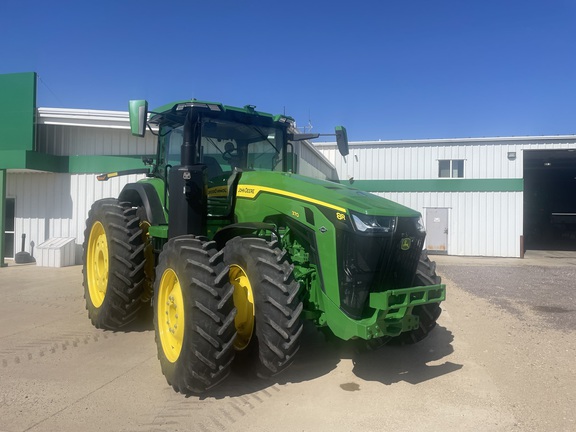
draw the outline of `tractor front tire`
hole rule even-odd
[[[234,356],[233,343],[235,339],[233,289],[228,280],[228,268],[223,262],[223,253],[217,250],[215,241],[208,241],[204,238],[187,235],[170,239],[165,245],[160,255],[154,287],[154,323],[157,348],[162,371],[168,383],[178,392],[186,394],[201,393],[217,384],[228,376]]]
[[[89,318],[96,328],[115,330],[119,329],[134,321],[138,316],[143,304],[141,300],[145,284],[144,265],[145,267],[144,245],[139,218],[136,214],[136,210],[127,203],[121,203],[116,199],[109,198],[96,201],[89,212],[84,235],[83,254],[83,277],[84,295]]]
[[[440,303],[433,303],[413,307],[412,313],[419,317],[419,326],[417,329],[403,333],[396,337],[390,338],[389,345],[405,345],[417,343],[426,338],[431,331],[435,328],[437,320],[441,313]],[[426,251],[422,251],[418,265],[414,282],[414,286],[427,286],[441,284],[441,279],[436,273],[436,264],[428,258]]]
[[[286,252],[281,249],[276,241],[269,242],[261,238],[246,238],[236,237],[228,241],[224,249],[224,261],[230,267],[229,275],[230,281],[234,288],[234,301],[238,314],[235,322],[237,337],[234,344],[237,351],[237,357],[249,361],[257,376],[261,378],[269,378],[285,370],[292,362],[300,346],[300,339],[303,328],[301,315],[303,308],[299,284],[293,277],[293,266],[289,263]]]

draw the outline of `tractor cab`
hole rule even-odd
[[[287,140],[289,129],[294,127],[294,122],[290,117],[272,115],[256,111],[252,105],[238,108],[192,100],[166,105],[152,112],[148,121],[147,103],[143,101],[130,101],[130,120],[133,133],[143,136],[146,122],[158,127],[158,145],[156,161],[152,175],[163,180],[165,187],[165,208],[175,210],[178,218],[170,218],[170,236],[187,234],[206,235],[211,229],[207,228],[207,220],[217,220],[216,226],[233,222],[233,215],[236,187],[243,171],[288,171],[290,167],[287,161],[294,159]]]
[[[288,148],[288,129],[294,127],[293,119],[283,116],[275,116],[255,110],[253,106],[246,106],[242,109],[211,103],[189,101],[164,106],[151,113],[148,123],[158,125],[157,176],[167,178],[166,173],[174,166],[200,164],[206,165],[208,179],[216,178],[225,173],[231,173],[235,168],[239,170],[274,171],[285,171],[289,168],[286,163]],[[146,123],[146,119],[134,114],[131,107],[131,125],[139,130],[144,131],[140,122]],[[145,101],[132,101],[132,104],[145,104]],[[148,112],[146,108],[141,113]]]
[[[242,108],[231,107],[216,103],[201,102],[196,100],[168,104],[149,113],[146,100],[130,101],[130,121],[133,135],[144,136],[147,123],[158,125],[159,133],[156,176],[167,179],[167,172],[174,166],[201,163],[206,165],[208,179],[218,178],[222,173],[230,173],[236,169],[244,171],[273,171],[294,172],[297,165],[297,157],[294,152],[291,142],[317,138],[321,134],[303,134],[296,131],[294,119],[283,115],[273,115],[255,110],[255,106],[247,105]],[[348,143],[345,127],[338,126],[335,133],[340,153],[345,157],[348,153]]]

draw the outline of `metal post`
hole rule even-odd
[[[7,177],[6,170],[2,169],[0,172],[0,267],[4,267],[8,265],[5,262],[5,232],[6,192],[6,183]]]

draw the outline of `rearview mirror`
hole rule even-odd
[[[346,157],[349,153],[349,147],[346,128],[342,126],[336,126],[335,128],[336,138],[338,149],[341,155]]]
[[[148,104],[146,100],[129,100],[129,114],[131,133],[136,136],[144,137],[146,129],[148,113]]]

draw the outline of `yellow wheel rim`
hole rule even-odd
[[[101,222],[97,221],[92,226],[89,236],[86,265],[88,289],[90,299],[95,308],[99,308],[104,301],[108,284],[109,262],[108,246],[106,233]]]
[[[235,319],[235,326],[237,331],[237,335],[234,344],[235,349],[239,351],[245,349],[248,345],[253,335],[255,318],[254,298],[251,285],[246,273],[239,265],[230,265],[229,279],[234,288],[233,299],[237,312]]]
[[[161,279],[158,292],[158,300],[157,316],[159,336],[165,357],[172,363],[176,362],[181,352],[184,338],[184,304],[181,286],[178,278],[176,274],[172,269],[168,268],[164,272]]]

